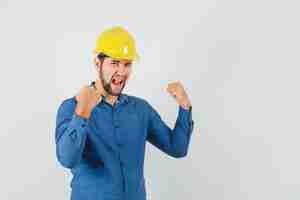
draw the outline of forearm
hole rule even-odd
[[[191,134],[193,129],[193,123],[191,113],[191,107],[187,110],[179,106],[179,110],[176,122],[174,128],[172,129],[163,121],[158,113],[154,109],[150,107],[150,118],[149,131],[148,138],[149,142],[167,154],[173,157],[178,158],[183,157],[187,155],[188,148],[190,141]]]
[[[172,139],[171,140],[172,144],[171,145],[173,150],[178,157],[183,157],[187,155],[190,142],[191,135],[193,130],[193,123],[191,111],[192,109],[190,106],[188,109],[184,108],[181,106],[180,108],[179,106],[179,111],[178,115],[172,135],[171,134]]]
[[[56,140],[56,152],[58,160],[64,167],[71,168],[75,166],[80,160],[81,159],[87,135],[86,127],[87,127],[88,120],[74,113],[70,122],[61,122],[56,129],[56,134],[58,137]]]

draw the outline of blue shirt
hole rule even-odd
[[[71,200],[146,200],[146,193],[144,173],[144,161],[146,140],[165,153],[176,158],[180,158],[187,155],[191,134],[193,130],[192,109],[186,110],[179,105],[177,119],[173,130],[162,120],[158,112],[145,100],[141,98],[125,94],[121,94],[118,99],[116,104],[112,105],[107,102],[104,98],[96,105],[88,119],[81,117],[74,112],[77,102],[75,96],[65,99],[60,105],[57,112],[55,133],[56,149],[56,155],[59,162],[63,166],[70,169],[73,175],[71,183]]]

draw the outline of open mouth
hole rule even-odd
[[[124,80],[123,79],[113,78],[112,81],[113,84],[117,86],[122,86],[124,82]]]

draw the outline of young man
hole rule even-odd
[[[132,63],[138,59],[134,40],[128,31],[121,27],[113,27],[106,30],[98,37],[94,54],[94,61],[97,73],[96,80],[90,85],[82,87],[77,95],[66,99],[62,102],[57,111],[55,135],[56,143],[56,153],[58,161],[65,167],[70,169],[73,174],[71,200],[146,200],[146,194],[144,171],[144,157],[146,140],[165,153],[173,157],[180,158],[187,155],[191,134],[193,130],[192,110],[191,103],[180,81],[168,84],[167,90],[176,100],[179,106],[175,127],[171,130],[161,118],[158,112],[144,99],[122,93],[132,71]]]

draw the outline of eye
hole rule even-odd
[[[119,65],[118,64],[118,62],[114,61],[112,61],[111,64],[115,66]]]
[[[126,63],[125,66],[127,67],[131,67],[132,63]]]

